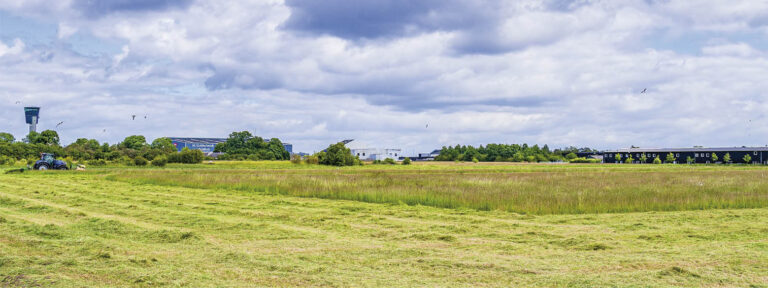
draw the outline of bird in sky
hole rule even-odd
[[[144,119],[147,119],[147,115],[146,116],[145,114]]]
[[[429,123],[428,125],[427,123],[425,128],[428,128],[429,127]]]
[[[21,101],[16,101],[15,104],[21,104]]]
[[[641,94],[643,94],[647,92],[647,88],[644,88],[641,92]]]
[[[106,129],[103,129],[103,133],[107,132],[106,131]]]
[[[135,120],[136,115],[132,115],[132,120]]]
[[[65,122],[63,121],[59,122],[56,126],[56,128],[57,128]]]

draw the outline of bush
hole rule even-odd
[[[296,154],[295,154],[291,156],[291,158],[290,162],[294,164],[301,164],[302,162],[302,157],[300,155]]]
[[[402,165],[410,165],[411,163],[411,159],[407,157],[402,161]]]
[[[569,163],[600,163],[600,160],[591,158],[578,157],[569,160]]]
[[[139,156],[133,159],[133,161],[134,165],[139,166],[145,166],[148,164],[148,160],[146,158]]]
[[[661,157],[656,157],[655,159],[654,157],[653,164],[662,164],[662,162],[660,158]]]
[[[90,166],[105,166],[107,164],[105,160],[103,159],[99,159],[97,160],[91,160],[86,163]]]
[[[178,163],[193,164],[202,163],[205,157],[204,153],[200,150],[194,149],[196,150],[191,150],[185,147],[181,152],[174,153],[168,154],[167,159],[167,163]]]
[[[383,164],[388,164],[392,165],[396,164],[394,160],[391,158],[386,158],[383,162],[385,163]]]
[[[319,159],[319,163],[324,165],[339,166],[351,166],[359,164],[359,159],[351,154],[350,149],[345,147],[344,143],[341,142],[328,146],[325,152],[316,153]]]
[[[158,167],[163,167],[167,165],[168,160],[166,156],[157,156],[151,163],[152,165]]]
[[[319,158],[317,156],[311,155],[305,157],[305,163],[308,164],[319,164]]]

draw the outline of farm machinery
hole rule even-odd
[[[63,161],[55,159],[54,154],[50,153],[42,153],[40,160],[36,161],[33,167],[34,170],[47,170],[51,169],[58,170],[68,170],[67,163]]]

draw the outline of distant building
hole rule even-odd
[[[388,148],[382,149],[369,147],[362,143],[355,142],[348,144],[353,141],[349,141],[346,146],[349,148],[352,155],[359,157],[360,160],[368,161],[379,160],[385,160],[386,158],[390,158],[395,160],[399,159],[402,155],[402,149],[392,148]]]
[[[195,149],[200,150],[206,154],[215,152],[214,151],[216,144],[226,142],[227,138],[193,138],[171,137],[167,137],[172,141],[174,146],[180,151],[184,148]],[[292,144],[288,143],[283,143],[284,148],[290,153],[292,154]],[[269,143],[269,138],[265,140]]]
[[[413,157],[408,157],[409,158],[414,161],[431,161],[435,160],[436,157],[439,156],[441,150],[437,149],[431,152],[427,153],[418,153],[417,156]],[[402,160],[407,157],[399,157],[401,161]]]
[[[675,163],[687,163],[688,156],[692,159],[694,163],[723,163],[725,154],[729,154],[732,163],[744,163],[744,159],[745,155],[749,155],[751,159],[750,164],[768,164],[768,147],[725,147],[715,148],[695,147],[693,148],[628,148],[605,151],[603,153],[603,163],[624,163],[628,158],[632,157],[632,163],[643,163],[640,159],[644,154],[647,159],[644,163],[652,163],[655,158],[659,158],[666,163],[666,157],[671,152],[676,159]],[[712,161],[712,154],[717,154],[718,161]]]

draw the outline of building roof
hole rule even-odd
[[[623,148],[615,150],[607,150],[603,153],[633,153],[676,152],[725,152],[756,151],[768,151],[768,146],[764,147],[705,147],[683,148]]]

